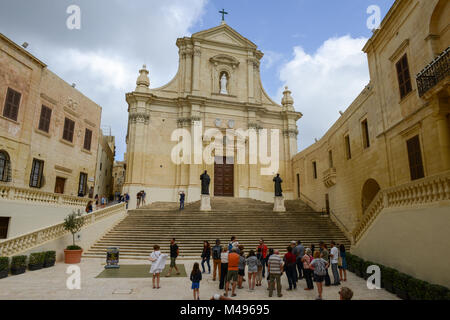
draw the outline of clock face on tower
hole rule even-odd
[[[233,129],[235,125],[235,121],[233,120],[229,120],[228,123],[228,127],[231,129]]]
[[[222,120],[220,119],[216,119],[215,122],[216,127],[220,127],[222,123]]]

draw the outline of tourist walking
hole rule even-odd
[[[202,279],[202,273],[200,272],[199,263],[195,262],[197,263],[194,263],[192,271],[190,277],[191,282],[192,280],[192,284],[191,288],[193,291],[194,300],[200,300],[199,295],[200,282]]]
[[[321,257],[326,261],[327,261],[329,267],[329,252],[327,248],[327,246],[322,240],[320,243],[320,257]],[[325,284],[327,287],[331,285],[331,280],[328,271],[328,266],[326,269],[326,274],[324,278]]]
[[[146,205],[146,193],[143,189],[141,192],[141,205]]]
[[[226,282],[228,267],[228,248],[227,246],[223,246],[221,254],[221,263],[220,278],[219,289],[224,289],[225,282]]]
[[[317,286],[318,292],[318,298],[315,300],[322,300],[323,283],[326,275],[326,271],[329,267],[329,263],[325,260],[322,258],[320,252],[315,252],[313,261],[310,264],[310,268],[313,270],[314,274],[314,283],[315,281]]]
[[[264,240],[262,237],[259,241],[259,245],[256,250],[261,249],[262,257],[262,277],[265,277],[265,273],[267,261],[268,257],[267,258],[268,247],[265,245]]]
[[[141,192],[138,192],[136,198],[137,196],[137,208],[139,208],[141,204]]]
[[[92,206],[93,202],[91,201],[89,201],[86,207],[86,210],[85,208],[86,213],[90,213],[93,212],[93,204]]]
[[[311,248],[307,248],[304,255],[301,260],[303,264],[303,270],[305,281],[306,279],[307,286],[308,287],[303,290],[310,290],[314,289],[312,276],[313,278],[313,272],[311,268],[310,269],[310,264],[313,260]]]
[[[340,279],[343,279],[344,282],[347,281],[347,275],[346,270],[347,270],[346,251],[345,246],[344,244],[340,244],[339,247],[339,258],[338,265],[339,269]]]
[[[176,265],[176,260],[179,255],[179,248],[177,244],[176,243],[176,239],[174,238],[172,238],[170,244],[170,264],[169,271],[166,276],[166,277],[170,277],[171,275],[172,270],[175,269],[177,273],[177,275],[181,275],[180,274],[179,270]]]
[[[313,244],[312,243],[310,247],[311,251],[311,255],[314,256],[315,250],[315,245]]]
[[[236,251],[239,255],[239,243],[236,238],[235,236],[232,236],[228,246],[228,251],[231,252],[233,248],[237,249],[237,251]]]
[[[304,278],[303,263],[301,260],[303,258],[305,251],[305,249],[300,240],[297,241],[297,246],[293,249],[293,253],[296,257],[296,269],[297,269],[295,273],[297,276],[297,271],[298,273],[297,280],[300,280]]]
[[[260,286],[262,285],[262,281],[263,275],[262,276],[263,267],[265,263],[265,261],[262,254],[261,248],[258,247],[256,256],[259,262],[258,263],[256,279],[256,286]]]
[[[283,262],[279,255],[279,251],[275,250],[273,254],[269,256],[268,263],[268,271],[270,279],[269,286],[269,297],[272,297],[273,293],[273,291],[275,288],[275,281],[276,283],[277,291],[277,295],[278,297],[282,297],[281,290],[281,278],[282,272]]]
[[[220,240],[216,238],[215,245],[212,249],[213,263],[213,281],[216,281],[216,275],[217,273],[220,280],[221,275],[221,259],[222,247],[220,244]]]
[[[247,257],[246,261],[248,273],[249,283],[249,290],[253,290],[255,289],[256,281],[256,277],[258,270],[258,268],[261,264],[260,260],[259,260],[255,254],[254,250],[250,250],[250,251]]]
[[[235,290],[236,288],[238,277],[239,262],[240,258],[239,254],[237,254],[237,248],[233,248],[231,252],[231,253],[228,254],[228,266],[227,277],[227,281],[225,285],[225,292],[224,296],[227,297],[228,295],[229,287],[231,281],[232,284],[232,297],[236,296]]]
[[[284,269],[286,273],[286,275],[288,279],[289,287],[287,290],[292,291],[290,290],[295,289],[297,288],[296,277],[295,275],[296,271],[296,256],[292,253],[293,249],[291,245],[287,247],[287,252],[284,257]]]
[[[130,197],[128,193],[125,194],[126,209],[128,209],[128,205],[129,203]]]
[[[153,285],[153,289],[159,289],[160,287],[160,274],[163,270],[165,266],[167,255],[163,254],[160,252],[160,248],[158,245],[154,245],[153,249],[154,249],[149,258],[149,259],[152,263],[150,271],[153,275],[152,281]]]
[[[208,241],[204,241],[204,245],[201,257],[202,258],[202,262],[201,262],[203,273],[205,273],[205,269],[204,264],[206,261],[208,268],[208,273],[211,273],[210,263],[211,249],[210,245]]]
[[[340,285],[340,279],[338,270],[339,254],[339,250],[337,247],[335,242],[333,241],[331,241],[332,249],[331,247],[330,254],[331,268],[332,270],[334,282],[333,283],[334,286]]]
[[[274,249],[270,248],[269,250],[268,248],[268,254],[266,259],[267,275],[268,286],[267,290],[269,290],[270,284],[270,273],[268,269],[268,261],[270,258],[270,256],[274,254]]]
[[[238,276],[238,289],[242,289],[243,287],[242,288],[243,279],[245,275],[245,270],[246,260],[244,255],[244,251],[240,249],[239,254],[240,258],[239,256]]]
[[[185,195],[184,191],[182,191],[179,193],[180,197],[180,205],[179,210],[184,210]]]

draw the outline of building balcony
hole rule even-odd
[[[420,98],[432,91],[440,91],[439,88],[443,88],[448,81],[450,73],[449,63],[450,51],[450,46],[448,48],[423,69],[416,77],[417,85]]]
[[[334,167],[328,169],[323,172],[323,181],[326,187],[329,188],[335,185],[336,183],[336,170]]]

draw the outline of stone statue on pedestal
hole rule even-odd
[[[201,194],[204,195],[209,195],[209,194],[210,176],[208,175],[206,169],[203,174],[200,176],[201,184]]]
[[[274,183],[275,195],[277,197],[281,197],[283,196],[282,193],[281,183],[283,182],[278,173],[277,176],[273,179]]]

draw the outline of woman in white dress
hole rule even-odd
[[[157,288],[158,290],[160,287],[160,274],[163,270],[165,266],[167,255],[160,252],[160,248],[158,245],[154,245],[154,250],[151,254],[148,260],[152,262],[150,271],[153,275],[152,281],[153,285],[153,289]],[[156,287],[155,284],[155,279],[156,281]]]

